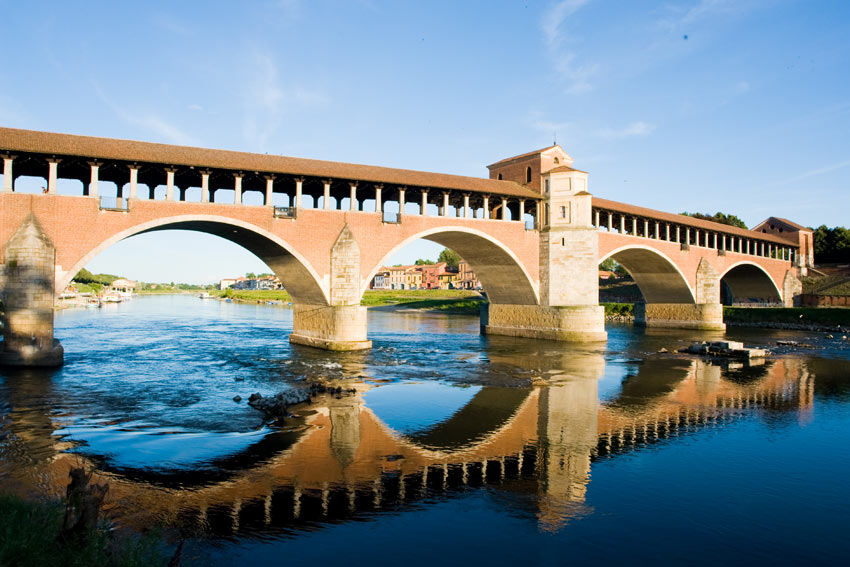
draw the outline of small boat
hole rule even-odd
[[[203,292],[197,296],[199,297],[197,298],[204,299],[209,299],[213,296],[207,292]]]
[[[124,300],[123,299],[120,295],[116,294],[106,294],[108,295],[104,295],[102,301],[106,303],[120,303]]]

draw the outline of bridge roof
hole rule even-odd
[[[541,195],[512,181],[498,180],[375,166],[273,155],[211,149],[126,140],[35,131],[0,127],[0,151],[13,153],[20,152],[128,162],[150,163],[174,166],[180,165],[214,169],[339,179],[409,187],[454,190],[539,200]]]
[[[786,246],[794,244],[793,235],[790,240],[776,235],[738,228],[733,226],[678,214],[670,213],[604,199],[592,196],[592,206],[614,212],[686,226],[708,231],[722,233],[740,237],[774,243]]]

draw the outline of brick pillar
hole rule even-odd
[[[5,257],[3,298],[6,311],[3,342],[0,346],[0,364],[14,366],[60,366],[63,362],[63,348],[53,336],[54,291],[55,271],[55,248],[33,214],[30,214],[9,241],[5,250]]]
[[[313,305],[295,304],[293,308],[293,330],[289,342],[335,351],[361,350],[371,348],[372,343],[367,338],[367,317],[366,308],[360,305],[361,288],[360,273],[360,248],[349,227],[346,223],[331,250],[330,259],[330,305]]]

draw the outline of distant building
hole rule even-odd
[[[231,287],[237,282],[237,278],[224,278],[220,280],[220,290],[224,290]]]
[[[382,290],[389,289],[389,270],[386,268],[381,268],[376,274],[373,278],[370,284],[369,288],[376,290]]]
[[[461,289],[476,290],[481,290],[481,283],[480,283],[468,262],[461,260],[458,266],[458,286]]]
[[[114,281],[110,284],[109,289],[111,291],[126,295],[134,293],[137,283],[133,281],[121,278]]]

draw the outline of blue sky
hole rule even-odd
[[[579,168],[590,171],[590,191],[598,196],[664,210],[734,213],[752,225],[773,214],[808,225],[850,226],[850,1],[698,0],[675,2],[579,0],[528,2],[464,1],[445,2],[288,0],[275,2],[0,2],[5,19],[0,43],[6,56],[0,68],[0,124],[5,126],[335,160],[485,177],[487,163],[551,144],[554,134]],[[130,238],[103,253],[88,267],[148,281],[211,281],[227,275],[264,270],[260,262],[236,246],[199,234],[171,232]],[[417,243],[393,259],[404,263],[439,251],[439,247]]]

